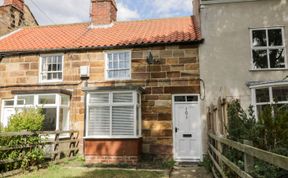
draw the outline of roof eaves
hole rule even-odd
[[[71,48],[65,48],[45,49],[37,49],[33,50],[13,51],[4,51],[0,52],[0,56],[14,56],[24,54],[30,54],[49,53],[54,53],[61,52],[66,51],[64,52],[75,51],[81,51],[86,50],[84,51],[91,50],[105,50],[120,49],[135,48],[144,47],[148,47],[166,45],[198,45],[204,42],[204,39],[199,39],[195,40],[186,41],[170,42],[152,43],[132,44],[126,45],[106,46],[97,46],[91,47]]]

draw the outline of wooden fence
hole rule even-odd
[[[253,178],[250,174],[254,166],[254,159],[256,158],[260,160],[288,171],[288,157],[287,157],[273,153],[253,147],[251,142],[247,141],[244,141],[244,144],[227,139],[228,134],[226,128],[228,121],[227,110],[228,106],[228,102],[224,99],[219,98],[217,104],[218,105],[211,105],[208,109],[207,117],[208,131],[208,154],[212,162],[212,171],[215,178],[219,177],[218,175],[223,178],[227,178],[224,171],[224,165],[227,167],[240,177],[243,178]],[[243,170],[222,154],[224,146],[228,147],[243,153],[244,155],[244,170]]]
[[[72,130],[70,131],[65,131],[31,132],[8,132],[0,133],[0,137],[4,137],[11,138],[20,136],[25,138],[26,137],[38,135],[44,140],[40,141],[39,145],[29,145],[28,143],[23,145],[19,145],[11,147],[9,146],[0,146],[0,151],[2,152],[16,150],[24,151],[30,148],[38,146],[44,150],[45,154],[45,159],[50,161],[57,162],[61,161],[61,158],[72,157],[76,156],[79,151],[79,132],[77,131]],[[19,162],[23,161],[19,158],[20,159],[12,159],[0,160],[0,165],[5,165],[11,163]]]

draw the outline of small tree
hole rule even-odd
[[[19,112],[11,117],[7,129],[7,131],[11,132],[26,131],[37,131],[41,130],[43,126],[43,122],[45,117],[42,113],[42,110],[40,109],[34,109],[31,108],[27,109],[22,110],[24,111]]]

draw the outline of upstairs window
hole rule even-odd
[[[106,65],[105,72],[106,80],[121,80],[130,79],[131,77],[131,52],[129,51],[115,51],[113,52],[107,52],[106,55]]]
[[[282,69],[287,67],[285,56],[285,49],[284,36],[284,32],[283,28],[279,27],[274,27],[276,28],[270,28],[252,29],[251,32],[251,42],[252,52],[253,68],[254,70],[261,69]]]
[[[59,55],[59,54],[57,55],[45,55],[41,56],[40,61],[41,59],[40,66],[40,82],[58,82],[63,81],[63,55]]]

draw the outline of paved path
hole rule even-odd
[[[200,167],[196,165],[195,166],[183,167],[175,167],[172,173],[171,178],[212,178],[211,174],[203,167]]]

